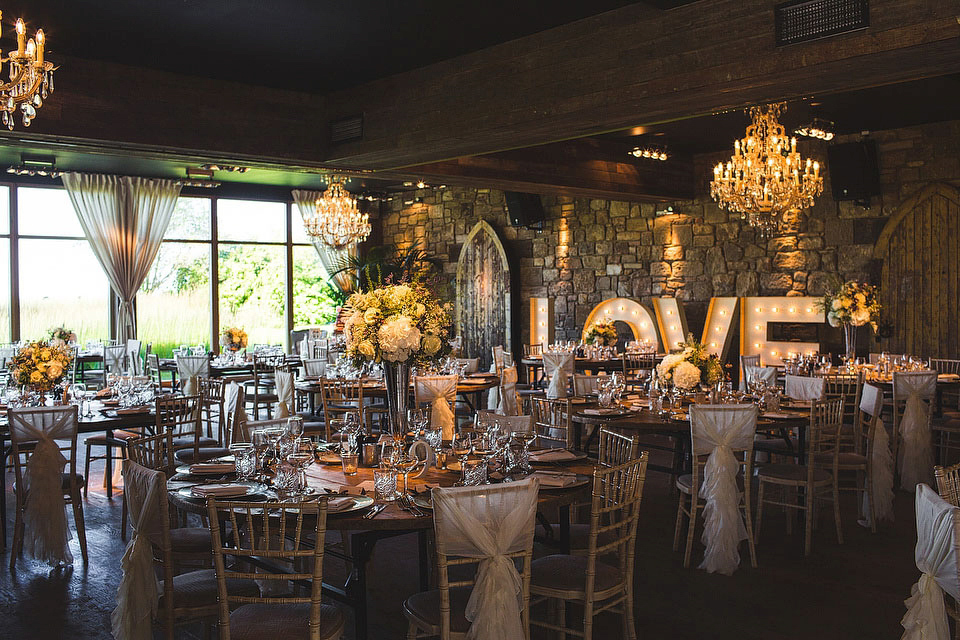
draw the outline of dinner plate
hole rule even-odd
[[[432,493],[426,492],[413,495],[412,500],[413,504],[419,508],[431,510],[433,509],[432,502]]]
[[[582,460],[587,458],[588,454],[585,452],[571,451],[575,457],[570,459],[539,462],[531,458],[529,463],[532,465],[566,464]],[[529,452],[532,454],[536,453],[536,450]]]
[[[271,499],[266,486],[259,483],[236,483],[239,484],[245,484],[249,487],[247,493],[241,496],[225,497],[218,497],[218,500],[225,501],[249,501],[251,502],[264,501]],[[183,487],[177,491],[178,495],[186,499],[205,502],[206,498],[194,495],[192,491],[193,487]]]
[[[342,461],[340,455],[330,452],[318,452],[317,457],[317,461],[322,464],[329,465],[340,465]]]
[[[337,511],[328,511],[328,516],[335,516],[343,514],[350,513],[365,509],[374,503],[374,497],[367,495],[358,495],[352,496],[355,501],[354,505],[348,508]]]
[[[190,465],[181,465],[176,468],[176,473],[180,475],[197,477],[216,476],[223,476],[233,474],[235,474],[235,470],[228,472],[212,471],[204,470],[197,472],[191,472]]]

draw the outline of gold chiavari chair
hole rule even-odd
[[[935,466],[934,473],[937,485],[937,489],[940,497],[951,504],[956,507],[960,507],[960,463],[948,467],[944,467],[939,465]]]
[[[248,391],[247,397],[252,399],[252,408],[255,420],[260,418],[260,407],[266,407],[269,415],[269,407],[278,401],[274,376],[275,369],[286,366],[286,357],[282,354],[260,354],[255,351],[253,357],[253,379],[247,382]]]
[[[360,424],[367,425],[369,433],[369,426],[366,421],[362,380],[358,379],[320,378],[321,398],[325,429],[325,438],[329,443],[334,434],[332,430],[332,420],[342,418],[347,413],[359,413]]]
[[[574,444],[574,435],[572,421],[571,403],[569,398],[552,399],[531,396],[532,414],[534,418],[534,430],[537,437],[537,444],[544,447],[561,447],[572,448]]]

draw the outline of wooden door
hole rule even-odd
[[[492,362],[492,347],[502,345],[508,351],[512,351],[511,338],[511,286],[510,269],[502,243],[493,228],[486,221],[479,221],[471,231],[460,252],[457,270],[456,297],[456,326],[458,334],[462,337],[462,349],[463,357],[480,359],[481,370],[486,370]]]
[[[960,191],[946,184],[936,184],[924,189],[901,205],[885,227],[877,243],[874,257],[883,260],[881,290],[884,319],[893,324],[893,336],[884,342],[885,349],[894,353],[906,353],[928,357],[955,358],[960,356],[960,263]]]

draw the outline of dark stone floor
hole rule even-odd
[[[856,525],[852,495],[843,502],[845,545],[837,545],[829,509],[821,515],[820,529],[815,530],[812,556],[803,558],[802,535],[785,536],[784,516],[771,510],[765,517],[763,537],[758,548],[759,569],[751,569],[748,562],[730,578],[681,567],[682,557],[671,548],[676,503],[665,476],[652,472],[648,477],[637,546],[636,613],[640,637],[673,639],[728,638],[739,640],[780,638],[793,639],[899,638],[905,599],[919,574],[913,564],[915,537],[912,495],[897,493],[895,524],[887,524],[875,535]],[[119,539],[120,499],[106,500],[102,490],[91,490],[85,509],[91,562],[85,567],[75,541],[73,545],[77,559],[74,568],[60,571],[21,559],[14,573],[7,569],[9,549],[0,560],[0,638],[27,640],[110,638],[109,620],[120,575],[119,562],[125,545]],[[403,598],[417,590],[416,536],[402,536],[379,545],[372,563],[370,598],[370,640],[403,639],[406,627],[400,606]],[[595,637],[603,640],[621,637],[618,618],[604,614],[598,620]],[[183,637],[202,637],[197,629],[184,629]],[[102,465],[92,473],[95,486],[102,477]],[[332,562],[327,574],[340,573],[342,565]],[[694,550],[695,565],[703,555],[701,545]],[[8,499],[12,498],[8,473]],[[534,638],[547,637],[534,631]],[[352,624],[346,637],[352,638]]]

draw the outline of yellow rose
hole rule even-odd
[[[363,340],[358,344],[357,349],[361,355],[369,358],[373,357],[375,353],[375,349],[373,344],[368,340]]]
[[[40,354],[39,355],[41,359],[46,360],[50,359],[51,356],[51,352],[49,348],[44,348],[40,350]]]
[[[379,309],[375,308],[369,308],[364,312],[363,317],[364,322],[369,325],[375,324],[380,317],[380,313]]]
[[[40,383],[43,379],[43,375],[38,371],[33,371],[30,375],[30,383]]]
[[[62,376],[64,371],[62,365],[58,362],[51,362],[47,369],[47,377],[52,380],[56,380]]]
[[[423,350],[429,355],[434,355],[439,351],[442,345],[440,338],[432,334],[428,334],[423,339]]]

